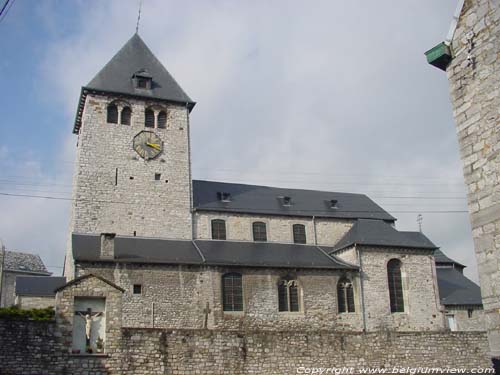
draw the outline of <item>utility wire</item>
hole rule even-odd
[[[0,22],[2,22],[4,20],[8,13],[15,1],[16,0],[6,0],[2,9],[0,12]],[[8,8],[7,6],[8,4]]]
[[[142,202],[108,201],[71,198],[37,195],[4,193],[0,191],[0,195],[5,196],[17,197],[32,198],[55,200],[70,201],[81,202],[98,203],[121,204],[137,204],[144,205],[144,203]],[[465,210],[432,210],[428,211],[420,210],[413,211],[409,210],[395,211],[390,212],[397,213],[466,213],[469,211]],[[363,213],[386,213],[386,210],[343,210],[339,209],[334,212],[343,213],[354,213],[358,212]],[[237,212],[239,210],[248,210],[256,212],[260,211],[264,214],[267,212],[272,211],[282,213],[284,212],[282,210],[272,209],[265,209],[261,210],[249,207],[238,207],[238,209],[232,211]],[[319,210],[298,210],[301,212],[316,212]],[[232,210],[225,210],[229,212]]]

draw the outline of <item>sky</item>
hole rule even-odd
[[[139,34],[196,104],[191,116],[193,178],[298,188],[365,193],[394,216],[399,230],[419,230],[417,215],[423,215],[422,231],[449,256],[468,266],[465,274],[478,281],[460,157],[445,73],[427,64],[423,53],[446,38],[457,1],[416,0],[371,2],[358,0],[300,1],[191,1],[143,0]],[[53,274],[61,274],[68,233],[69,202],[76,138],[72,132],[79,92],[135,32],[139,0],[97,1],[17,0],[0,23],[0,170],[0,236],[7,249],[38,253]],[[35,195],[59,199],[21,197],[2,194]]]

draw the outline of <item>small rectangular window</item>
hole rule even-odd
[[[137,295],[142,294],[142,285],[140,284],[134,284],[133,287],[133,294]]]
[[[161,173],[155,173],[155,180],[157,181],[161,180]]]

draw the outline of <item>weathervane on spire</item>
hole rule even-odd
[[[138,15],[136,27],[136,34],[138,34],[139,27],[140,21],[141,12],[142,4],[142,0],[139,0],[139,4]]]

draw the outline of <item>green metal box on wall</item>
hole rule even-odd
[[[451,54],[450,47],[443,42],[442,42],[437,45],[431,49],[426,52],[425,53],[428,63],[444,71],[445,71],[452,58]]]

